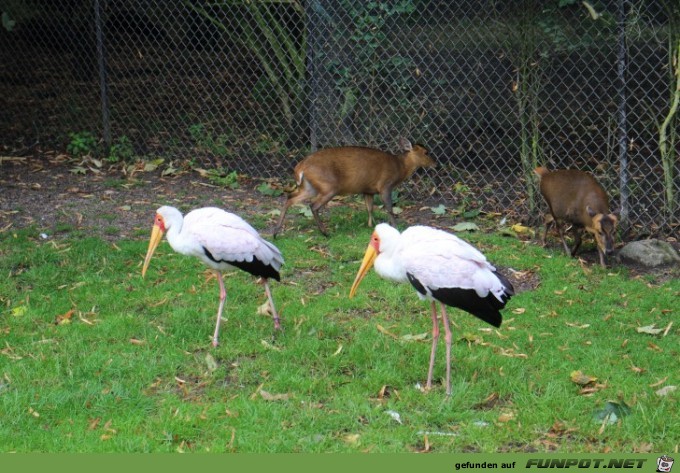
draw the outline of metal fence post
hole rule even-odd
[[[105,151],[107,155],[111,146],[111,136],[110,117],[106,58],[106,50],[104,40],[104,31],[102,19],[102,7],[101,3],[107,0],[94,0],[95,27],[96,29],[97,54],[99,75],[99,80],[101,103],[101,109],[102,129]]]
[[[629,222],[628,216],[629,212],[628,157],[627,109],[626,76],[627,62],[626,39],[626,0],[619,0],[617,5],[618,27],[617,75],[619,84],[618,93],[619,98],[618,109],[618,125],[619,163],[620,167],[619,171],[620,201],[620,227],[623,234],[627,233]]]

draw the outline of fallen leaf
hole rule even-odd
[[[527,359],[529,355],[522,353],[517,353],[512,349],[507,349],[500,347],[498,347],[498,353],[502,356],[504,356],[516,358]]]
[[[606,388],[608,386],[605,384],[596,383],[594,384],[590,384],[584,387],[580,390],[578,394],[580,395],[587,396],[595,393],[601,390]]]
[[[309,206],[304,206],[299,208],[299,214],[300,214],[308,218],[312,218],[313,215]]]
[[[398,412],[391,410],[389,410],[385,412],[385,413],[390,416],[397,422],[402,425],[402,421],[399,413]]]
[[[231,434],[229,443],[226,446],[228,450],[232,450],[235,438],[235,428],[232,427],[231,430]]]
[[[446,212],[446,207],[442,204],[438,205],[440,206],[434,207],[430,207],[430,211],[431,210],[433,214],[438,215],[444,215]]]
[[[159,158],[154,160],[145,163],[143,168],[145,172],[148,172],[156,170],[164,161],[163,159]],[[200,171],[205,171],[201,169],[202,170],[198,170],[200,175]]]
[[[671,328],[673,324],[673,321],[670,321],[666,328],[665,328],[663,332],[663,336],[666,337]]]
[[[589,384],[594,383],[597,379],[595,376],[585,375],[581,370],[571,371],[570,377],[571,381],[581,386],[585,386]]]
[[[559,438],[563,438],[574,432],[578,432],[578,429],[573,427],[569,427],[562,422],[556,420],[551,427],[547,433],[546,436],[554,439]]]
[[[661,333],[665,330],[662,328],[655,328],[654,324],[646,326],[640,327],[639,327],[635,330],[639,333],[643,333],[652,335],[656,335]]]
[[[659,386],[665,382],[668,378],[668,376],[665,377],[654,383],[649,385],[649,387],[655,387]]]
[[[260,392],[262,388],[264,385],[264,383],[261,383],[251,395],[249,398],[250,400],[254,400]]]
[[[273,188],[269,185],[268,184],[263,182],[257,188],[256,186],[256,190],[266,196],[271,196],[276,197],[280,196],[283,192],[282,190]]]
[[[257,314],[260,315],[267,315],[267,316],[271,315],[271,311],[269,301],[267,300],[266,302],[259,306],[258,306],[257,310]]]
[[[464,232],[466,231],[471,232],[480,230],[479,226],[477,224],[470,222],[461,222],[451,227],[450,227],[453,231],[458,232]]]
[[[396,339],[398,338],[398,336],[390,332],[383,327],[379,324],[376,324],[376,328],[382,333]]]
[[[511,226],[511,228],[515,233],[522,235],[529,235],[534,236],[534,230],[530,227],[524,226],[520,224],[515,224]]]
[[[641,442],[633,447],[632,452],[637,453],[652,453],[655,451],[654,444],[652,443],[646,442]]]
[[[389,398],[394,394],[398,399],[399,395],[397,391],[390,386],[388,385],[383,385],[380,390],[378,394],[378,399],[382,401],[383,400]]]
[[[422,448],[423,449],[417,450],[421,453],[427,453],[431,451],[431,448],[429,440],[428,435],[424,435],[424,440],[423,438],[424,444]]]
[[[16,317],[25,315],[28,310],[28,307],[24,305],[21,306],[13,307],[11,311],[12,315]]]
[[[464,341],[468,343],[468,345],[476,344],[480,344],[484,341],[483,337],[475,334],[469,333],[464,333],[459,339],[459,340]]]
[[[512,313],[518,315],[524,314],[526,311],[526,309],[524,308],[516,308],[512,310]]]
[[[498,417],[498,421],[502,423],[506,423],[514,419],[516,417],[515,416],[514,412],[508,411],[503,413]]]
[[[161,173],[162,176],[172,175],[176,174],[178,170],[172,166],[170,165],[168,165]]]
[[[95,419],[90,419],[88,426],[88,430],[95,430],[98,426],[101,420],[101,418],[93,418]]]
[[[400,337],[402,340],[407,341],[418,341],[426,339],[428,335],[428,333],[422,333],[420,334],[407,334]]]
[[[280,352],[281,350],[282,349],[272,344],[266,340],[262,339],[261,342],[261,343],[265,348],[276,351]]]
[[[260,389],[259,391],[260,395],[264,400],[269,401],[282,401],[289,400],[291,396],[289,393],[277,394],[272,394],[264,390]]]
[[[567,326],[577,328],[582,329],[590,327],[590,324],[578,324],[566,322],[565,323]]]
[[[348,444],[353,445],[354,445],[358,444],[360,438],[360,434],[347,434],[343,437],[343,441]]]
[[[603,423],[603,425],[608,424],[614,424],[618,419],[630,414],[632,409],[623,402],[607,401],[604,407],[594,412],[594,420]]]
[[[207,353],[205,357],[205,361],[209,371],[212,373],[213,372],[218,369],[218,364],[214,358],[210,353]]]
[[[58,325],[62,325],[69,324],[73,315],[75,311],[76,310],[72,309],[70,310],[64,314],[58,315],[55,319],[55,324]]]
[[[594,20],[598,20],[601,16],[601,14],[595,10],[595,9],[590,3],[586,1],[582,1],[583,6],[587,9],[589,13],[591,18]]]
[[[662,397],[667,395],[677,390],[677,386],[671,385],[669,385],[654,392],[659,396]]]
[[[482,410],[489,410],[494,408],[499,402],[499,397],[498,393],[494,392],[489,395],[481,402],[473,406],[473,409]]]

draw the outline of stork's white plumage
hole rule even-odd
[[[222,271],[238,268],[262,279],[272,312],[275,328],[280,329],[280,322],[268,282],[269,277],[280,281],[279,270],[284,262],[281,254],[277,247],[262,238],[254,228],[239,216],[217,208],[210,207],[193,210],[183,217],[178,209],[164,205],[157,210],[148,249],[142,271],[142,277],[146,273],[150,260],[164,233],[167,233],[167,239],[173,250],[181,254],[197,257],[205,264],[216,272],[220,288],[220,299],[215,330],[213,337],[213,345],[217,347],[222,310],[227,296],[223,280]]]
[[[439,325],[435,301],[440,303],[445,332],[447,372],[446,370],[447,395],[451,395],[451,346],[452,336],[445,306],[457,307],[496,327],[501,326],[502,318],[500,311],[514,293],[513,285],[489,263],[484,255],[467,242],[445,231],[425,226],[412,226],[401,233],[390,225],[382,223],[376,226],[354,282],[350,291],[350,297],[354,296],[357,288],[371,266],[375,265],[375,270],[381,277],[398,282],[410,282],[422,299],[431,301],[433,327],[432,332],[432,346],[426,388],[431,389],[432,377],[437,343],[439,336]]]

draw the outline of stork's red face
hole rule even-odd
[[[144,277],[152,256],[156,248],[160,242],[166,229],[165,221],[161,215],[157,213],[155,217],[154,224],[151,235],[148,248],[144,262],[142,272],[142,276]]]
[[[361,281],[372,266],[380,251],[380,238],[375,231],[372,235],[370,242],[366,250],[362,263],[351,288],[349,298],[353,297]]]

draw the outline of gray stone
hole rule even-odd
[[[619,251],[618,256],[619,260],[633,262],[648,267],[655,267],[680,263],[680,256],[673,246],[667,242],[655,239],[635,241],[627,244]]]

